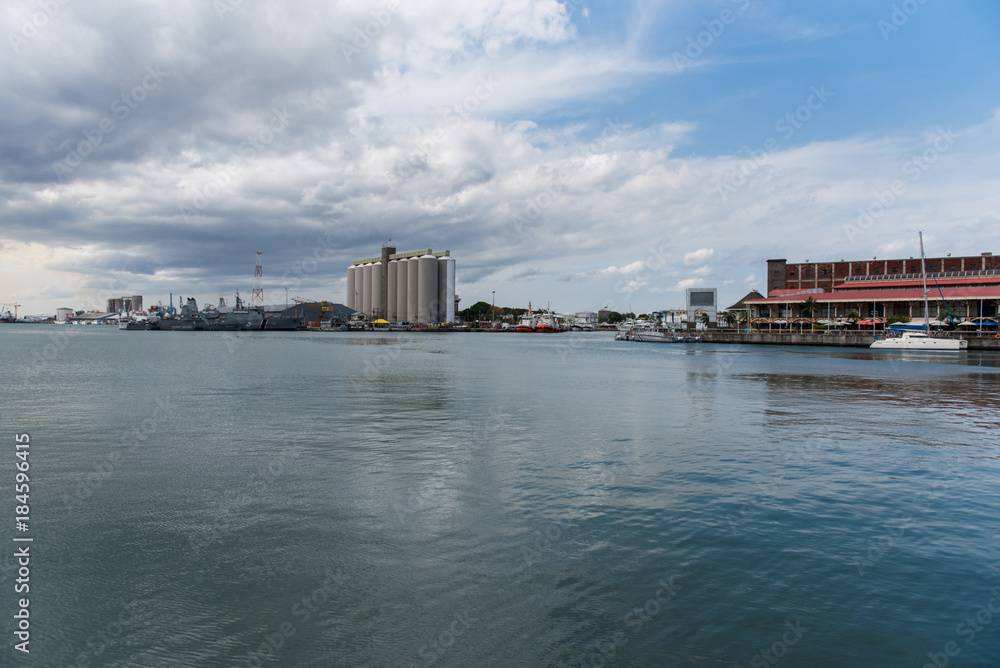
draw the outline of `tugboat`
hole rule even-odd
[[[522,315],[518,324],[515,329],[515,332],[522,333],[532,333],[536,331],[536,319],[532,312],[531,302],[529,302],[528,310],[526,314]]]

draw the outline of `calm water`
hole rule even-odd
[[[974,353],[942,357],[849,350],[623,343],[606,334],[546,335],[120,332],[110,328],[0,325],[0,415],[5,446],[4,490],[12,497],[14,433],[31,433],[31,655],[12,651],[14,563],[2,558],[3,665],[62,666],[923,666],[935,658],[952,666],[1000,666],[1000,356]],[[13,553],[13,499],[5,500],[5,554]]]

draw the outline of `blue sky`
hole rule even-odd
[[[343,301],[348,262],[373,255],[389,237],[399,249],[450,249],[458,262],[458,290],[466,306],[495,292],[501,305],[551,302],[558,311],[679,308],[687,286],[718,287],[723,307],[763,283],[764,261],[912,256],[922,229],[930,254],[999,252],[1000,4],[983,1],[797,3],[755,0],[613,2],[537,0],[277,2],[237,0],[59,5],[49,17],[37,2],[18,0],[0,8],[6,54],[0,62],[0,222],[0,301],[18,301],[28,313],[53,313],[56,307],[100,308],[107,293],[145,294],[148,304],[181,294],[206,301],[250,292],[256,250],[263,250],[267,301],[282,301],[285,294]]]

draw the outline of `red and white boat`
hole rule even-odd
[[[522,316],[518,324],[515,328],[515,332],[522,333],[532,333],[536,331],[536,319],[531,310],[531,303],[529,302],[528,312]]]

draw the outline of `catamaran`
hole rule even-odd
[[[968,341],[961,339],[948,339],[931,337],[929,330],[929,316],[928,293],[926,274],[926,265],[922,237],[922,232],[920,232],[921,267],[923,280],[924,302],[924,332],[905,331],[901,336],[881,339],[874,341],[869,347],[873,349],[892,350],[956,352],[967,350]]]

